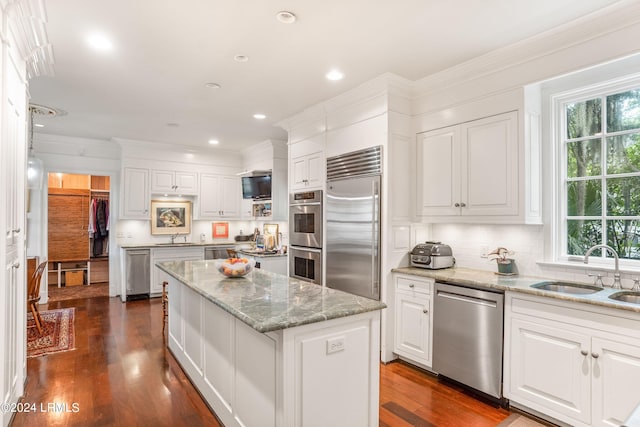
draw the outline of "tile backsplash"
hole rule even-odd
[[[540,225],[496,225],[462,224],[432,224],[432,240],[440,241],[451,246],[456,260],[456,266],[489,271],[497,271],[496,261],[490,261],[480,256],[487,248],[489,252],[498,247],[505,247],[516,252],[514,256],[518,273],[522,275],[589,283],[594,279],[588,276],[589,273],[601,273],[607,287],[613,280],[613,273],[611,269],[599,269],[593,266],[584,266],[580,263],[570,267],[562,265],[539,264],[545,260],[544,247],[544,227]],[[631,288],[633,284],[633,278],[640,276],[640,273],[631,273],[627,272],[622,274],[622,285],[626,288]]]

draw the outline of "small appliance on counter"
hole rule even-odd
[[[439,242],[428,241],[424,243],[416,245],[410,253],[410,266],[415,267],[429,269],[440,269],[452,267],[455,263],[455,259],[452,255],[452,250],[450,246]]]

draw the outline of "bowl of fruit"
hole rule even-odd
[[[224,275],[231,278],[242,277],[252,271],[256,261],[245,258],[228,258],[226,259],[219,260],[218,264],[218,271]]]

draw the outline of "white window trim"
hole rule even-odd
[[[626,76],[560,92],[553,93],[549,95],[550,102],[549,123],[552,167],[553,171],[551,181],[552,194],[550,202],[550,211],[551,217],[550,232],[547,236],[552,240],[548,242],[552,253],[551,262],[538,263],[544,265],[559,265],[584,269],[583,256],[570,256],[566,254],[567,240],[566,229],[564,225],[567,214],[566,209],[566,192],[564,182],[566,178],[566,146],[562,143],[564,139],[562,133],[565,126],[564,104],[568,102],[581,102],[608,93],[615,93],[622,92],[640,87],[640,73]],[[589,263],[595,270],[613,266],[614,262],[612,258],[590,257]],[[640,269],[640,261],[634,260],[620,259],[620,270],[626,272],[637,273]]]

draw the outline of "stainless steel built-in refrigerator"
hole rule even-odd
[[[381,147],[375,147],[327,159],[326,226],[326,286],[373,299],[380,300],[380,225]]]

